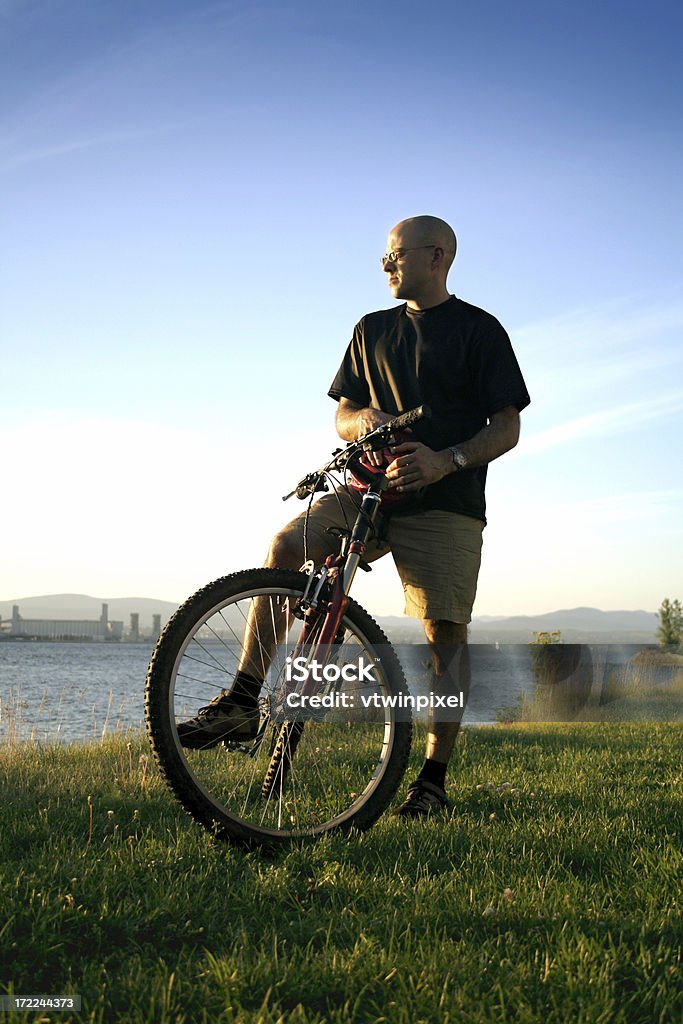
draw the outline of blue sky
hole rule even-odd
[[[475,614],[512,614],[579,605],[656,609],[664,596],[680,596],[683,565],[680,441],[683,420],[681,242],[680,12],[671,4],[506,3],[352,4],[340,9],[305,3],[0,2],[0,213],[6,241],[0,278],[0,422],[6,490],[1,598],[70,591],[180,599],[210,578],[261,560],[269,535],[296,509],[278,498],[334,446],[333,404],[325,395],[356,321],[366,311],[394,304],[377,261],[393,223],[416,213],[435,213],[455,226],[460,250],[448,284],[456,294],[495,313],[510,333],[532,395],[519,448],[490,468],[484,562]],[[402,611],[400,587],[389,563],[363,581],[359,596],[379,614]]]

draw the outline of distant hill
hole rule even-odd
[[[22,618],[51,619],[76,619],[95,620],[100,618],[102,604],[107,603],[109,607],[109,619],[113,621],[123,621],[124,627],[128,628],[131,613],[138,613],[140,617],[140,627],[141,631],[152,630],[152,616],[160,613],[163,626],[179,605],[172,602],[141,597],[111,598],[96,598],[88,595],[76,594],[58,594],[22,598],[9,601],[0,602],[0,615],[3,621],[11,618],[13,605],[18,605]]]
[[[564,640],[591,642],[655,643],[659,620],[656,613],[641,610],[631,611],[604,611],[587,606],[530,616],[519,616],[479,620],[475,617],[472,624],[472,636],[492,635],[496,639],[509,639],[509,634],[514,634],[521,640],[528,640],[534,632],[559,630]]]
[[[560,630],[565,641],[586,642],[655,643],[658,620],[656,613],[643,611],[604,611],[587,606],[535,615],[474,617],[471,627],[471,637],[474,642],[529,642],[534,632]],[[141,631],[152,630],[152,615],[160,614],[163,626],[177,608],[176,603],[144,597],[100,598],[79,594],[58,594],[23,598],[0,602],[0,615],[4,621],[11,618],[13,604],[19,605],[21,616],[28,618],[99,619],[103,602],[109,604],[109,620],[120,620],[128,627],[131,613],[139,613]],[[392,616],[377,618],[391,640],[398,643],[420,642],[424,639],[419,621],[404,617]]]
[[[534,632],[560,630],[564,642],[656,644],[656,632],[659,621],[656,613],[643,611],[603,611],[595,608],[581,607],[528,616],[490,616],[474,617],[469,630],[472,642],[493,643],[497,641],[509,643],[529,643]],[[419,621],[400,617],[386,617],[377,619],[389,638],[396,643],[420,642],[424,639]]]

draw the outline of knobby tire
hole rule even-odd
[[[409,758],[412,729],[411,721],[399,721],[389,709],[345,721],[270,722],[265,714],[260,744],[227,749],[221,744],[209,751],[187,751],[180,744],[176,726],[232,681],[244,630],[248,632],[248,609],[256,604],[263,622],[269,609],[294,637],[301,624],[295,611],[309,579],[304,573],[274,569],[252,569],[222,577],[198,591],[175,612],[158,641],[149,666],[145,698],[146,727],[156,762],[171,791],[194,819],[216,836],[243,845],[283,845],[298,839],[317,838],[331,831],[363,830],[372,826],[390,803],[402,779]],[[396,655],[378,624],[351,598],[343,619],[348,650],[375,660],[378,690],[391,696],[409,692]],[[274,660],[262,692],[275,692],[278,666]]]

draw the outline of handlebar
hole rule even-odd
[[[328,473],[346,468],[348,462],[363,451],[380,449],[387,446],[392,435],[408,428],[421,419],[431,418],[431,408],[424,404],[416,408],[401,414],[346,445],[344,449],[337,450],[334,454],[332,460],[320,469],[308,474],[299,481],[293,491],[283,497],[284,501],[295,495],[302,500],[316,492],[329,490],[324,479]]]
[[[427,419],[431,418],[431,409],[428,405],[424,404],[416,408],[400,415],[383,426],[389,428],[392,433],[396,431],[403,430],[408,428],[421,419]]]

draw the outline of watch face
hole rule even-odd
[[[466,464],[466,459],[461,451],[456,447],[451,447],[451,451],[453,463],[458,470],[462,469]]]

